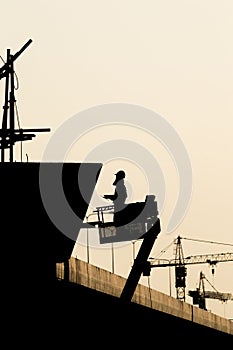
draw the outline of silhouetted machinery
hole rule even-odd
[[[16,142],[31,140],[35,131],[50,131],[50,129],[15,129],[14,62],[32,41],[30,40],[13,56],[8,49],[6,62],[0,69],[0,79],[5,78],[5,101],[0,139],[1,157],[0,174],[1,212],[0,216],[2,228],[2,245],[7,253],[8,269],[4,269],[2,276],[5,284],[10,288],[17,286],[24,286],[21,289],[17,288],[17,298],[27,299],[32,289],[46,289],[56,281],[56,263],[62,262],[67,263],[71,255],[80,230],[85,227],[98,226],[101,244],[112,242],[130,241],[137,239],[143,239],[141,246],[121,295],[123,301],[130,301],[143,271],[155,240],[160,231],[160,223],[155,196],[149,195],[145,198],[145,202],[128,203],[120,213],[114,213],[114,220],[109,222],[104,219],[106,213],[114,207],[96,207],[97,220],[90,223],[84,222],[89,203],[102,168],[102,163],[72,163],[54,162],[48,163],[30,162],[14,162],[13,149]],[[9,162],[5,162],[5,151],[9,151]],[[81,172],[83,181],[79,181],[79,173]]]
[[[0,138],[1,158],[1,162],[5,162],[5,150],[9,150],[9,161],[12,162],[14,161],[13,154],[13,148],[16,142],[20,142],[30,140],[35,136],[34,132],[49,132],[51,128],[31,129],[23,129],[18,124],[18,128],[15,128],[15,111],[16,101],[14,92],[15,88],[15,76],[14,63],[17,58],[24,52],[27,47],[31,44],[32,40],[30,39],[20,50],[13,55],[9,48],[7,51],[7,55],[5,64],[0,68],[0,80],[4,78],[5,80],[5,92],[4,96],[5,100],[3,110],[2,128],[0,130]]]
[[[5,79],[5,88],[2,125],[0,132],[0,143],[1,153],[0,176],[1,209],[0,216],[2,231],[2,246],[7,255],[7,270],[3,269],[3,279],[8,286],[12,284],[16,285],[27,286],[29,292],[33,285],[37,288],[54,282],[56,275],[56,263],[67,261],[70,257],[84,219],[92,195],[102,167],[102,163],[98,163],[28,162],[19,162],[15,161],[13,152],[15,144],[19,142],[32,140],[37,131],[48,132],[50,128],[30,129],[15,128],[15,119],[16,101],[14,91],[16,86],[14,81],[15,75],[14,62],[33,41],[29,40],[18,52],[13,55],[8,48],[6,61],[0,69],[0,80]],[[79,181],[80,172],[83,180]],[[7,152],[9,156],[9,162],[6,156]]]
[[[147,195],[144,202],[129,203],[119,212],[114,215],[114,221],[105,221],[104,216],[109,213],[114,214],[114,206],[98,207],[96,208],[97,220],[95,221],[89,222],[89,225],[94,226],[99,228],[100,244],[143,239],[138,253],[125,284],[120,297],[125,302],[130,302],[142,274],[147,269],[147,260],[156,239],[161,230],[159,215],[157,206],[157,202],[154,195]]]
[[[156,223],[159,224],[157,202],[154,195],[147,195],[144,202],[140,202],[130,203],[126,204],[124,209],[123,209],[117,213],[114,213],[114,205],[110,206],[103,206],[97,207],[93,214],[96,213],[96,220],[91,222],[87,221],[88,224],[92,226],[98,227],[99,231],[99,238],[100,244],[104,244],[109,243],[135,240],[143,238],[146,233],[147,233],[148,229]],[[113,220],[109,220],[110,217]]]
[[[196,287],[196,290],[189,290],[189,294],[193,299],[193,304],[198,306],[203,309],[206,310],[206,298],[213,299],[217,299],[223,302],[227,302],[228,300],[232,300],[233,302],[233,296],[231,293],[219,292],[208,280],[202,271],[200,273],[199,285],[197,289]],[[204,280],[206,280],[214,290],[210,291],[211,290],[206,290],[204,282]]]
[[[178,236],[174,241],[175,245],[175,259],[167,260],[169,259],[160,259],[162,258],[155,259],[151,258],[147,263],[146,268],[143,275],[150,276],[151,268],[160,267],[175,267],[175,279],[176,295],[179,300],[185,301],[186,293],[185,291],[186,287],[186,282],[187,270],[186,265],[200,264],[204,264],[206,263],[210,265],[212,270],[212,274],[214,274],[214,268],[218,262],[228,262],[233,261],[233,253],[230,252],[224,253],[207,254],[184,257],[183,246],[182,248],[181,239],[182,237]],[[191,240],[196,240],[194,239],[188,239]],[[194,291],[194,296],[196,293]]]

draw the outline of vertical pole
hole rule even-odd
[[[13,57],[14,56],[10,55],[10,84],[11,88],[10,95],[10,132],[9,136],[10,140],[10,150],[9,161],[12,162],[13,162],[13,155],[14,137],[14,105],[15,101],[14,92],[14,74],[13,61]]]
[[[1,154],[1,162],[4,162],[5,160],[5,153],[6,139],[7,121],[8,112],[9,104],[9,69],[8,67],[6,72],[5,89],[5,100],[3,110],[2,132],[2,142],[1,147],[2,145]],[[11,50],[7,49],[7,67],[10,59],[10,51]]]
[[[87,227],[87,234],[86,238],[87,242],[86,241],[87,247],[87,263],[89,263],[89,259],[90,261],[89,256],[89,231]]]
[[[171,297],[171,268],[169,264],[169,294]]]
[[[135,259],[135,242],[137,241],[132,241],[133,249],[133,262]]]
[[[64,261],[64,280],[65,282],[69,282],[70,277],[69,274],[69,261],[68,259]]]
[[[114,273],[114,243],[111,244],[112,259],[112,273]]]

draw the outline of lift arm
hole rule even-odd
[[[143,241],[140,248],[131,270],[121,294],[120,298],[125,302],[130,302],[133,296],[135,290],[138,284],[140,277],[147,265],[147,260],[152,249],[155,241],[161,229],[160,228],[160,221],[161,220],[157,219],[154,225],[148,230],[144,236]]]

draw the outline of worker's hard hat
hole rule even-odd
[[[117,178],[125,178],[125,172],[122,170],[119,171],[115,174]]]

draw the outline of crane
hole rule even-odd
[[[206,306],[206,298],[215,299],[217,299],[223,302],[227,302],[229,300],[233,300],[233,295],[230,293],[225,293],[217,291],[217,290],[208,280],[202,271],[200,272],[199,287],[195,289],[197,290],[189,290],[189,294],[193,299],[193,304],[198,304],[200,309],[201,308],[207,311]],[[206,280],[211,286],[214,290],[215,291],[208,291],[205,289],[204,280]]]
[[[185,257],[184,256],[183,248],[181,242],[181,238],[179,235],[175,241],[176,248],[175,246],[175,259],[167,260],[169,259],[151,259],[147,261],[146,267],[143,273],[144,276],[149,276],[150,274],[151,268],[158,267],[168,267],[175,266],[175,281],[176,293],[177,299],[185,301],[185,294],[186,282],[187,270],[186,265],[208,263],[212,268],[212,273],[214,273],[214,268],[218,262],[226,262],[233,261],[233,252],[212,254],[200,255],[196,255]]]

